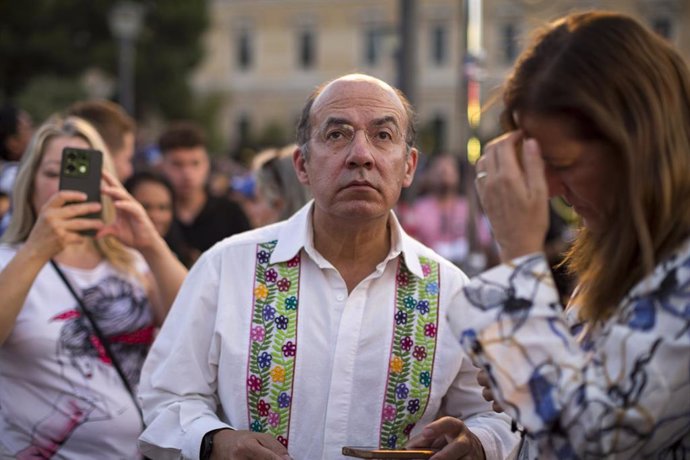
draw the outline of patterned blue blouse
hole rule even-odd
[[[476,277],[463,290],[469,313],[455,317],[465,319],[464,323],[454,325],[463,345],[477,363],[489,373],[496,400],[525,428],[527,435],[520,458],[690,458],[690,239],[674,255],[656,267],[654,272],[636,285],[623,300],[614,316],[601,324],[577,326],[572,307],[564,314],[546,261],[541,254],[528,255],[499,266]]]

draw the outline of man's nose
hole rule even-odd
[[[363,130],[357,130],[350,144],[348,155],[348,166],[355,168],[356,167],[372,168],[374,161],[371,143],[369,141],[366,134]]]

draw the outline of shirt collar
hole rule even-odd
[[[285,223],[280,231],[277,244],[271,256],[270,263],[285,262],[295,257],[299,252],[303,248],[320,267],[327,263],[314,247],[313,242],[313,230],[311,216],[315,200],[311,200],[291,217]],[[385,260],[378,266],[383,266],[402,254],[403,260],[409,270],[415,275],[421,278],[424,276],[419,259],[420,255],[414,241],[403,229],[393,211],[391,210],[388,223],[391,233],[391,249]]]

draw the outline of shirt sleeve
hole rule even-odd
[[[592,340],[579,343],[571,334],[564,318],[548,265],[542,254],[532,254],[497,267],[475,278],[463,291],[467,321],[453,325],[464,347],[476,362],[488,372],[497,401],[528,430],[531,436],[549,443],[552,449],[582,457],[608,457],[642,455],[668,444],[687,428],[690,418],[690,381],[687,358],[690,354],[690,336],[688,332],[690,301],[687,262],[680,283],[675,272],[665,286],[637,296],[628,296],[612,318],[591,335]]]
[[[472,433],[478,437],[482,444],[487,459],[501,459],[510,458],[517,447],[519,440],[519,435],[511,430],[511,419],[506,413],[497,413],[492,409],[491,404],[484,399],[481,393],[482,389],[477,383],[476,379],[479,369],[473,365],[469,358],[463,354],[460,371],[446,394],[443,410],[448,414],[461,419]]]
[[[195,265],[184,282],[167,318],[164,323],[144,364],[138,394],[147,427],[140,437],[139,443],[142,454],[158,459],[198,459],[202,437],[206,432],[220,428],[232,428],[229,424],[220,420],[215,412],[218,406],[217,391],[217,368],[209,357],[215,355],[217,346],[214,330],[217,306],[215,300],[218,288],[218,271],[214,269],[211,257],[206,253]],[[184,336],[186,340],[175,340]]]
[[[482,388],[477,382],[478,367],[473,364],[470,357],[458,346],[459,355],[456,359],[460,362],[459,369],[446,393],[441,410],[442,413],[461,419],[465,424],[480,440],[484,449],[487,459],[500,459],[511,458],[517,448],[520,438],[518,433],[511,429],[511,417],[504,413],[496,413],[493,409],[491,403],[486,401],[481,394]],[[447,313],[450,325],[460,323],[465,324],[467,311],[461,308],[457,308],[461,298],[462,286],[458,286],[450,303],[451,307]],[[462,274],[464,281],[461,285],[466,285],[469,280]]]

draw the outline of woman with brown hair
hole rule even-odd
[[[503,91],[505,135],[487,145],[478,163],[476,185],[500,248],[503,264],[476,277],[464,291],[467,312],[455,326],[463,344],[484,371],[487,400],[492,398],[527,430],[528,448],[523,454],[538,458],[690,458],[690,71],[680,55],[669,44],[630,17],[614,13],[592,12],[571,15],[550,24],[521,56]],[[548,224],[548,196],[563,196],[581,217],[581,227],[566,262],[580,283],[564,313],[541,247]],[[434,422],[412,444],[431,444],[453,428]]]

